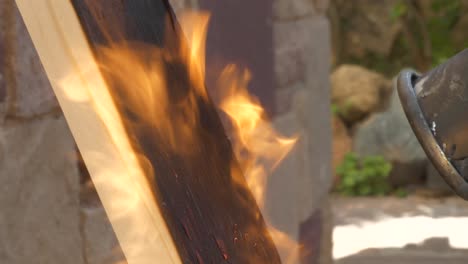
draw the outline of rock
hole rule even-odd
[[[284,87],[305,79],[305,67],[308,57],[305,47],[310,44],[311,39],[313,37],[309,29],[312,27],[313,20],[308,19],[296,21],[278,22],[274,24],[274,42],[276,63],[275,64],[275,72],[276,82],[278,87]]]
[[[83,264],[82,243],[80,232],[79,177],[76,162],[69,154],[74,151],[74,141],[62,116],[56,117],[50,116],[31,121],[24,122],[14,121],[7,121],[0,129],[0,263],[17,264],[33,263],[40,264],[60,263],[67,264]]]
[[[273,14],[275,19],[282,20],[288,20],[300,18],[314,13],[314,5],[312,1],[308,0],[275,0],[273,3]]]
[[[384,105],[384,99],[391,89],[391,82],[379,74],[356,65],[342,65],[335,70],[331,75],[332,95],[332,101],[337,107],[340,115],[346,122],[353,123],[363,118],[374,111],[376,111]]]
[[[323,72],[328,78],[329,74],[329,65],[328,61],[330,52],[329,49],[330,44],[328,40],[329,32],[329,26],[327,18],[323,16],[315,16],[298,20],[275,22],[273,27],[274,33],[275,70],[276,86],[280,88],[290,86],[299,82],[308,82],[307,78],[321,79],[325,79],[324,77],[316,78]],[[317,40],[315,36],[322,36],[324,39]]]
[[[340,176],[336,175],[336,168],[343,162],[344,158],[347,153],[351,152],[352,148],[352,140],[348,132],[347,128],[341,119],[337,116],[333,116],[332,121],[333,139],[332,168],[332,172],[334,176],[334,184],[335,188],[339,184],[340,180]]]
[[[396,22],[390,15],[394,7],[398,4],[400,0],[382,0],[378,1],[370,0],[362,0],[358,2],[346,0],[333,0],[331,6],[338,18],[331,22],[338,25],[333,28],[340,28],[340,34],[335,34],[342,39],[335,39],[335,42],[345,43],[345,46],[340,48],[341,52],[344,52],[346,56],[357,58],[363,58],[370,52],[387,57],[390,53],[395,41],[402,28],[401,24]]]
[[[391,161],[394,167],[390,176],[390,182],[397,186],[420,183],[423,179],[425,171],[426,156],[411,128],[404,113],[397,94],[395,90],[392,96],[389,109],[385,112],[374,114],[365,122],[356,127],[353,146],[354,151],[360,156],[375,155],[383,156],[386,160]]]
[[[428,164],[426,170],[426,187],[433,192],[435,192],[440,195],[444,195],[453,194],[453,192],[451,189],[443,179],[440,175],[440,174],[431,162],[428,162]]]
[[[307,91],[303,89],[296,92],[292,101],[292,111],[288,113],[274,118],[274,126],[281,135],[299,135],[299,139],[293,149],[268,177],[266,193],[265,207],[262,212],[270,224],[289,235],[292,239],[300,242],[306,250],[313,252],[313,258],[327,258],[327,241],[331,241],[331,232],[326,225],[331,220],[327,213],[328,203],[328,196],[331,184],[330,160],[331,154],[331,131],[329,115],[324,115],[329,108],[329,104],[314,104],[313,94],[321,91]],[[284,247],[279,249],[283,262],[287,262],[284,257],[285,255]],[[307,259],[302,263],[331,263],[324,260],[320,262],[314,262]],[[308,124],[309,120],[318,120],[316,124]],[[309,107],[313,107],[315,111],[311,111]],[[327,120],[322,121],[322,117]]]
[[[8,59],[10,55],[8,50],[10,47],[8,46],[6,41],[10,31],[7,26],[8,22],[9,15],[8,14],[12,11],[14,3],[11,1],[0,1],[0,123],[2,123],[7,113],[9,106],[9,102],[7,80],[7,73],[8,75],[7,65]]]
[[[81,213],[83,224],[83,237],[85,248],[86,264],[114,264],[118,263],[121,264],[125,263],[125,257],[120,247],[114,232],[103,207],[101,205],[96,207],[87,207],[82,209]]]

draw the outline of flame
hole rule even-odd
[[[221,90],[222,97],[220,105],[220,109],[228,115],[234,127],[231,132],[234,151],[244,173],[245,179],[259,206],[262,209],[264,217],[268,225],[268,216],[264,210],[266,183],[267,185],[267,178],[292,149],[297,141],[296,137],[289,138],[280,136],[274,129],[272,125],[266,118],[264,109],[256,98],[250,95],[247,89],[251,76],[250,72],[247,70],[240,72],[235,65],[228,65],[222,72],[219,78],[217,88]],[[300,245],[292,239],[286,234],[275,228],[269,223],[269,231],[282,256],[283,263],[297,263]]]
[[[95,107],[110,130],[116,130],[121,132],[112,135],[115,145],[121,146],[122,157],[131,170],[131,174],[122,182],[110,172],[102,173],[102,177],[93,176],[96,187],[101,186],[113,179],[113,186],[107,193],[117,192],[119,197],[108,204],[112,211],[120,211],[110,220],[125,222],[120,219],[145,208],[149,209],[151,216],[156,215],[157,205],[152,204],[150,187],[152,183],[149,176],[143,180],[142,175],[151,173],[150,163],[141,155],[132,151],[131,138],[125,138],[124,126],[125,122],[132,122],[132,126],[148,125],[155,129],[161,138],[166,139],[162,143],[172,151],[185,155],[193,155],[191,146],[196,145],[192,133],[200,121],[196,100],[209,100],[205,86],[205,44],[209,14],[202,12],[190,12],[181,16],[179,20],[186,37],[178,47],[177,55],[171,55],[158,48],[140,43],[113,43],[106,47],[100,47],[98,60],[101,71],[116,83],[110,86],[115,90],[90,89],[93,98],[108,98],[105,104],[101,102]],[[251,76],[248,70],[241,71],[234,65],[227,65],[220,75],[216,87],[222,94],[219,106],[220,110],[226,113],[232,126],[228,128],[236,158],[240,165],[246,181],[260,208],[264,208],[267,178],[292,149],[297,141],[296,137],[291,138],[280,136],[266,117],[265,111],[257,99],[249,94],[247,89]],[[166,61],[175,61],[186,66],[190,84],[195,87],[182,96],[170,94],[165,66]],[[146,242],[142,237],[151,232],[148,223],[139,221],[144,217],[134,217],[126,222],[125,227],[135,226],[139,230],[128,231],[128,238],[119,237],[119,241],[128,240],[126,256],[130,254],[135,258],[149,247],[141,244]],[[282,255],[283,263],[297,263],[300,245],[286,234],[268,224],[268,215],[263,211],[263,215],[268,225],[269,233],[280,252],[288,252]],[[65,94],[73,100],[86,103],[87,94],[76,88],[80,80],[65,79],[62,85]],[[125,97],[125,103],[115,100],[118,109],[125,109],[131,118],[119,116],[112,110],[110,97]],[[104,162],[105,157],[90,153],[87,164]],[[178,98],[177,104],[168,104],[170,95]],[[233,160],[233,179],[239,176]],[[132,189],[140,192],[129,192],[128,185],[137,185]],[[117,234],[124,232],[122,228]],[[96,87],[103,85],[95,83]]]

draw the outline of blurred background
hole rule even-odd
[[[284,135],[300,135],[300,139],[292,152],[269,178],[264,211],[271,223],[302,245],[301,257],[296,263],[360,263],[465,263],[468,259],[468,205],[452,193],[426,158],[405,117],[394,87],[394,80],[401,69],[410,68],[424,72],[464,49],[468,43],[468,0],[260,0],[256,1],[170,0],[178,16],[186,9],[205,10],[212,13],[207,44],[207,87],[213,87],[222,64],[234,63],[251,70],[253,78],[249,88],[261,101],[276,128]],[[33,263],[108,264],[125,262],[106,215],[83,164],[35,50],[13,0],[0,0],[0,263],[16,264]]]
[[[331,0],[327,11],[332,33],[332,65],[331,80],[333,123],[333,161],[334,183],[332,203],[335,221],[334,238],[334,256],[338,263],[464,263],[468,258],[467,251],[463,249],[468,247],[467,231],[463,224],[468,223],[466,203],[455,197],[427,159],[412,132],[405,117],[395,91],[394,78],[402,68],[411,68],[423,73],[467,47],[468,41],[467,21],[468,0],[400,0],[364,1]]]

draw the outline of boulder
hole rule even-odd
[[[418,184],[423,181],[425,172],[425,164],[428,162],[426,156],[411,128],[403,111],[398,95],[395,91],[392,95],[389,109],[384,112],[375,114],[361,124],[356,127],[353,148],[356,153],[361,156],[372,155],[379,155],[392,162],[393,168],[390,177],[391,183],[395,186],[401,186],[413,184]]]
[[[432,163],[428,162],[426,174],[426,186],[430,191],[434,192],[439,195],[446,195],[453,194],[453,192],[441,176],[437,169],[436,169]]]
[[[343,162],[344,158],[347,153],[351,152],[352,148],[352,140],[350,136],[346,126],[342,120],[338,116],[333,116],[332,121],[333,137],[332,168],[332,172],[334,176],[333,179],[333,184],[336,188],[340,181],[340,177],[336,173],[336,168]]]
[[[342,65],[335,70],[331,75],[332,95],[332,101],[338,109],[339,114],[347,123],[353,123],[362,119],[369,114],[382,108],[385,103],[385,99],[391,90],[391,82],[381,75],[377,73],[356,65]]]

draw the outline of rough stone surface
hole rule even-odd
[[[332,237],[333,231],[333,214],[329,199],[327,199],[323,204],[321,209],[322,217],[322,227],[321,225],[322,233],[322,237],[320,245],[320,255],[318,259],[318,264],[329,264],[333,263],[333,241]]]
[[[310,0],[275,0],[273,3],[273,8],[274,18],[278,20],[289,20],[301,18],[312,14],[315,12],[314,7],[314,3]]]
[[[275,70],[276,82],[278,87],[284,87],[305,79],[307,63],[310,56],[307,52],[307,47],[315,45],[314,40],[314,33],[319,34],[327,30],[326,25],[326,21],[320,21],[319,19],[311,18],[307,18],[303,19],[283,22],[276,22],[274,26],[275,65]],[[315,29],[318,27],[322,27],[319,29]]]
[[[350,123],[353,123],[363,118],[383,105],[386,97],[392,86],[390,81],[386,79],[381,75],[377,73],[356,65],[342,65],[335,70],[331,75],[332,93],[332,101],[338,108],[340,116]]]
[[[371,155],[380,155],[393,162],[394,168],[390,177],[391,181],[396,185],[402,185],[414,183],[419,183],[424,175],[425,168],[426,156],[412,130],[405,115],[396,91],[392,95],[389,109],[386,112],[375,114],[366,121],[358,126],[355,132],[353,148],[355,152],[362,156]]]
[[[304,82],[300,82],[296,83],[291,85],[292,86],[284,87],[280,88],[275,91],[275,95],[276,111],[277,115],[282,115],[288,113],[292,110],[293,104],[294,95],[299,91],[305,89],[305,85]]]
[[[9,105],[9,96],[7,82],[8,72],[7,70],[9,55],[10,52],[8,51],[10,46],[8,40],[9,32],[11,31],[7,26],[10,20],[10,16],[9,14],[13,8],[13,4],[12,1],[0,1],[0,125],[7,114],[7,112]]]
[[[118,243],[117,239],[103,207],[97,206],[99,207],[87,207],[81,209],[81,218],[83,229],[82,235],[85,248],[84,247],[86,261],[85,264],[122,264],[126,263],[125,257]]]
[[[333,182],[334,186],[338,186],[340,181],[340,177],[336,173],[336,168],[343,162],[345,155],[352,151],[352,140],[346,127],[342,120],[338,116],[333,116],[332,121],[333,138],[332,142],[333,142],[332,164]]]
[[[10,26],[15,29],[13,42],[15,46],[13,65],[12,64],[15,79],[14,96],[15,100],[14,115],[20,117],[26,117],[26,118],[43,114],[58,108],[58,103],[49,82],[38,56],[31,39],[17,8],[15,11],[15,24]]]
[[[426,187],[433,191],[434,191],[442,195],[453,194],[453,192],[451,189],[443,179],[440,175],[440,174],[431,162],[427,162],[426,179]]]
[[[44,264],[56,263],[71,264],[83,264],[82,247],[82,242],[79,230],[79,177],[75,161],[69,154],[73,151],[74,142],[63,117],[50,116],[27,122],[14,122],[10,121],[4,124],[0,130],[0,263],[17,264],[31,263]]]
[[[327,10],[329,6],[330,2],[330,0],[312,0],[312,1],[314,4],[315,9],[317,13],[322,14],[326,13]]]
[[[265,206],[265,214],[273,226],[288,234],[294,239],[298,240],[299,228],[300,222],[305,220],[307,216],[299,215],[300,208],[308,208],[311,201],[309,201],[305,204],[301,203],[299,196],[308,194],[303,192],[305,188],[302,181],[305,181],[310,171],[306,162],[307,155],[306,150],[307,138],[301,137],[294,148],[269,177],[267,184]],[[295,114],[289,114],[275,119],[275,126],[282,135],[291,136],[301,130]]]

